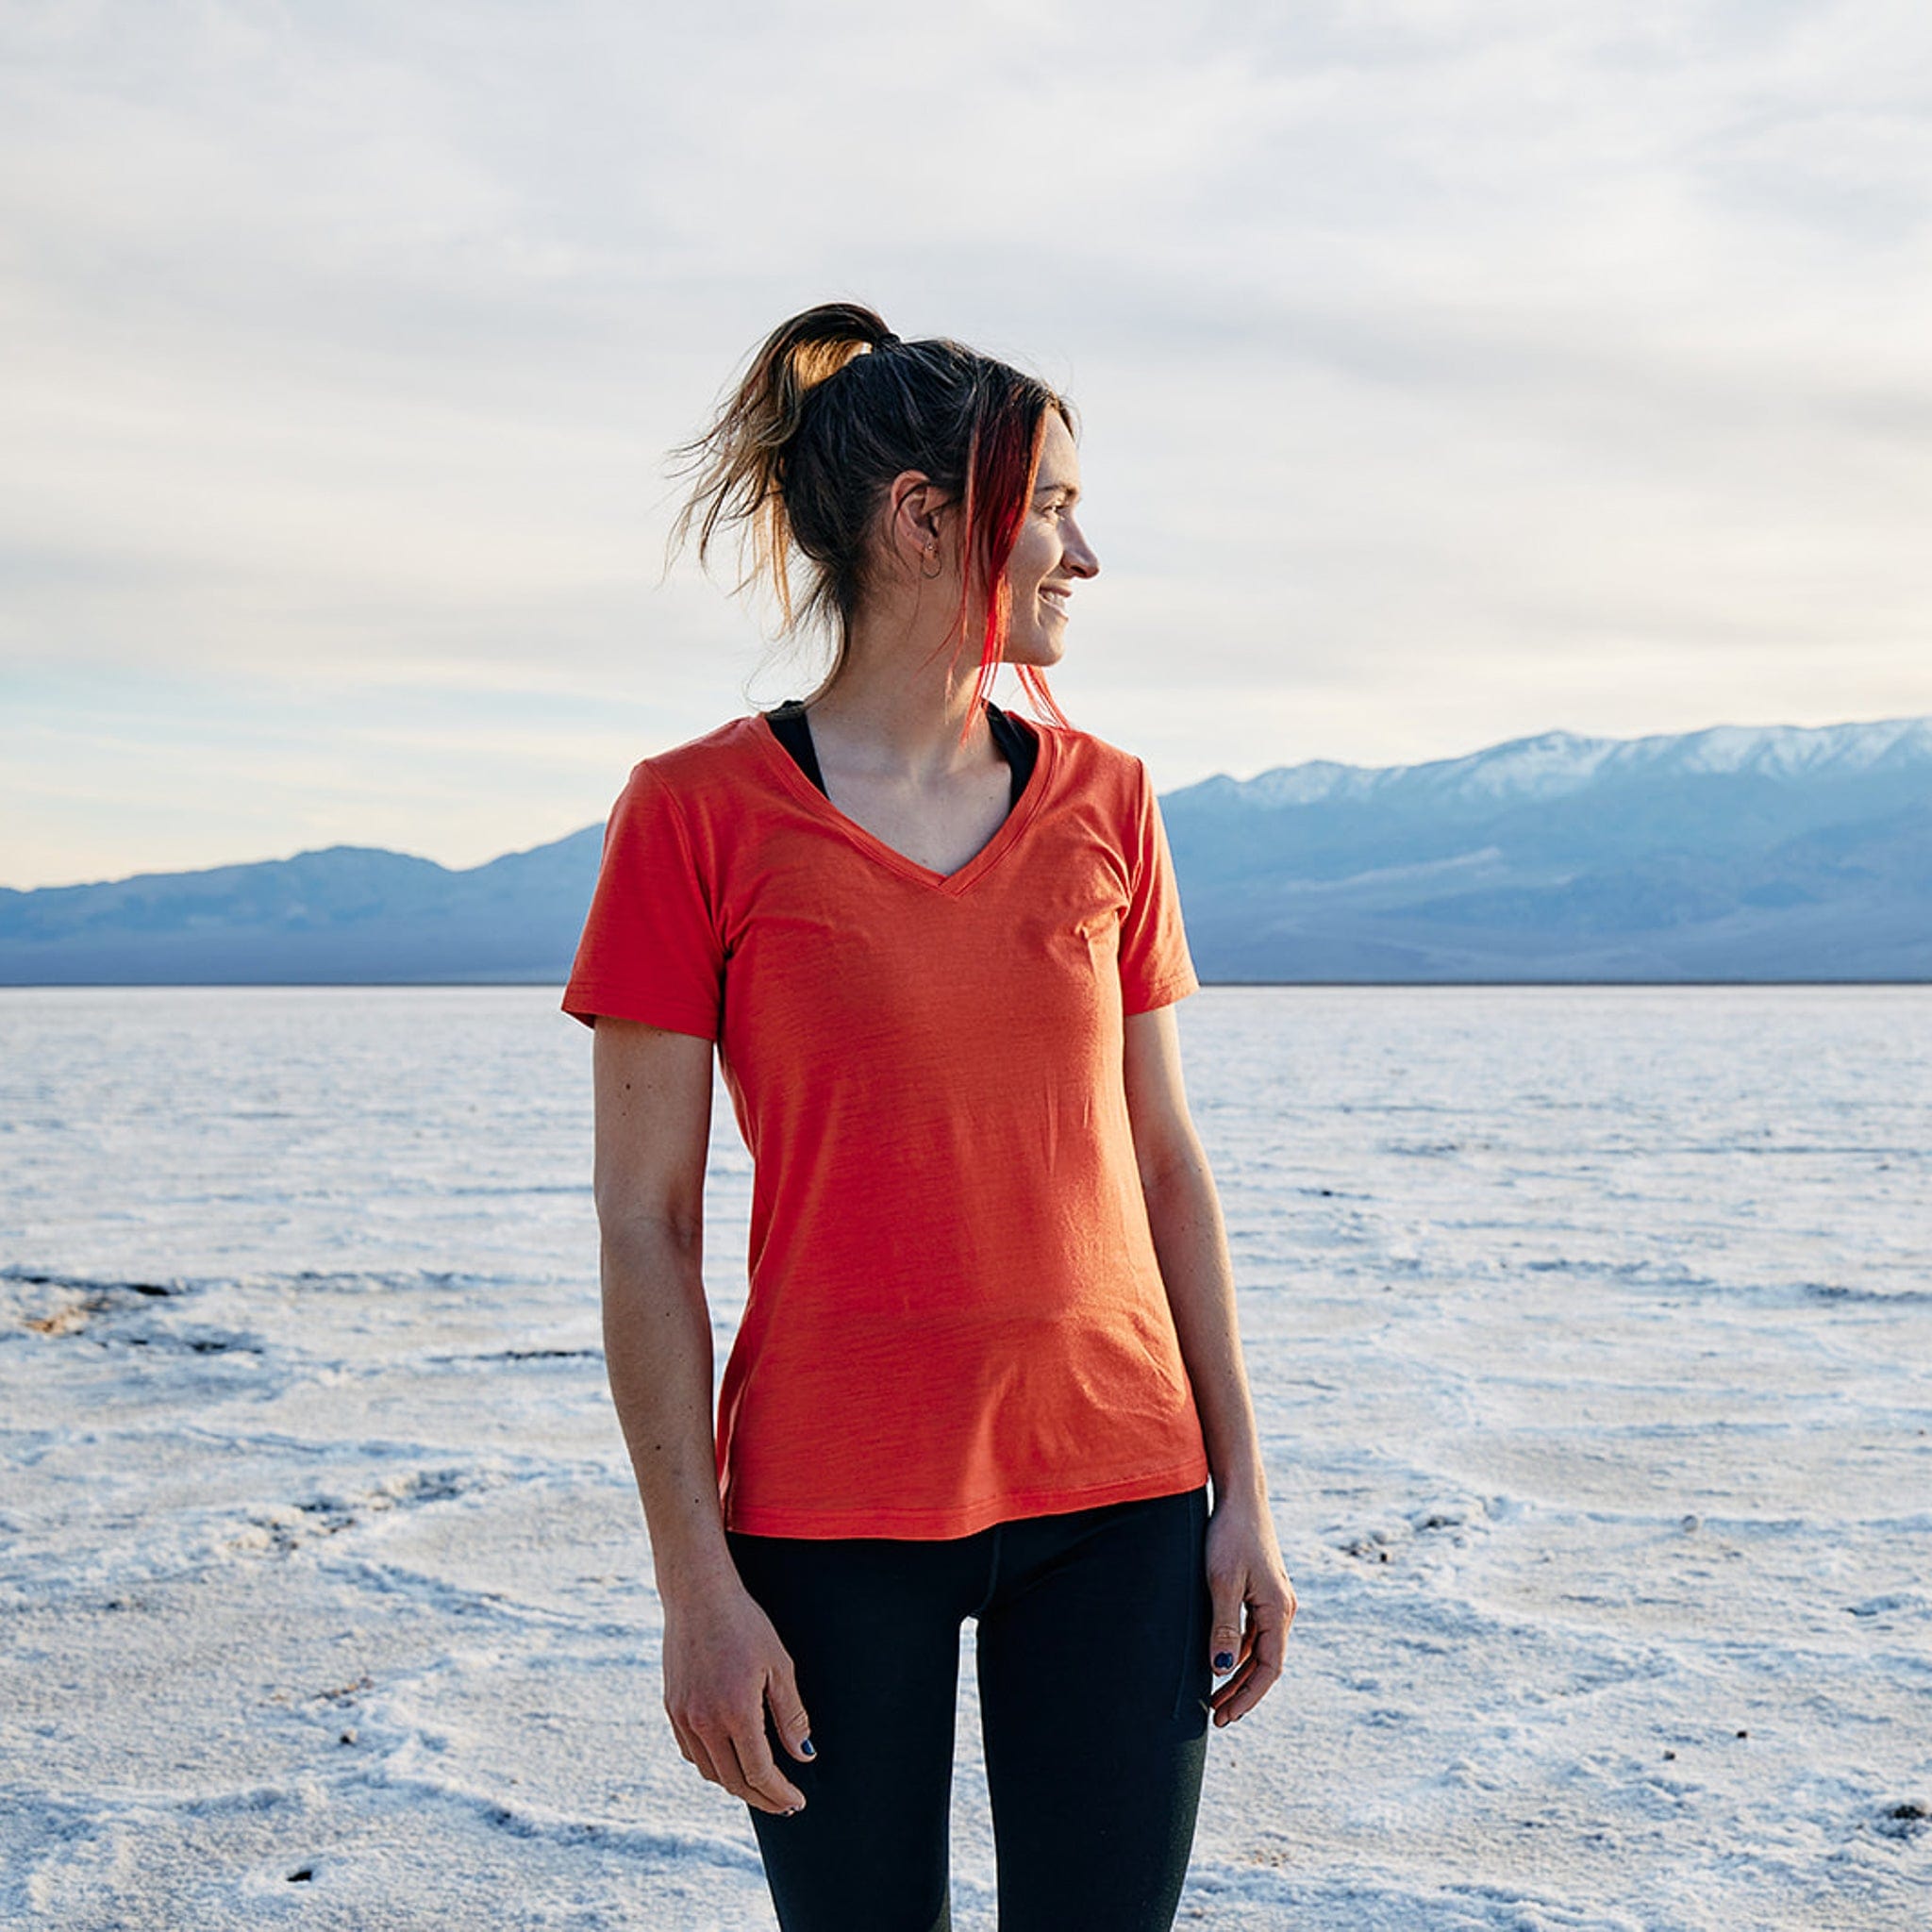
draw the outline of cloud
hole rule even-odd
[[[579,811],[614,790],[608,741],[587,731],[580,759],[535,743],[500,806],[465,805],[471,742],[515,691],[628,721],[639,756],[802,681],[762,658],[758,623],[685,568],[657,582],[673,495],[659,466],[762,333],[791,309],[838,294],[873,300],[903,334],[951,333],[1037,369],[1075,394],[1100,578],[1081,595],[1059,690],[1082,724],[1145,751],[1163,785],[1317,756],[1379,759],[1443,754],[1544,725],[1609,732],[1932,711],[1924,530],[1932,502],[1930,16],[1907,4],[1317,4],[1302,7],[772,5],[726,11],[591,4],[303,8],[127,1],[16,10],[0,23],[0,283],[10,349],[0,389],[0,673],[44,727],[58,688],[90,783],[113,793],[110,755],[89,751],[92,688],[156,677],[180,697],[242,691],[258,732],[303,742],[314,821],[465,860],[545,796]],[[299,831],[293,802],[241,817],[171,706],[143,760],[144,782],[204,798],[165,834],[180,864],[277,849]],[[409,755],[457,802],[425,817],[342,751],[341,714],[428,691],[439,703]],[[116,847],[55,830],[68,806],[15,778],[12,882],[117,865]]]

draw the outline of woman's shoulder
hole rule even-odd
[[[1066,784],[1133,794],[1146,783],[1146,766],[1136,753],[1075,725],[1028,720],[1038,732],[1053,737],[1057,760]]]
[[[760,757],[756,735],[769,730],[756,712],[730,719],[701,735],[640,758],[632,766],[625,789],[663,792],[687,803],[699,804],[722,787],[741,783],[745,767]]]

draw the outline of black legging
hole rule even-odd
[[[782,1932],[948,1932],[948,1835],[960,1623],[975,1618],[977,1675],[997,1857],[1000,1932],[1166,1932],[1173,1923],[1191,1844],[1207,1745],[1210,1606],[1205,1576],[1206,1491],[1200,1490],[1055,1515],[1020,1518],[958,1540],[727,1538],[741,1575],[791,1655],[817,1756],[804,1763],[773,1747],[808,1804],[791,1818],[751,1810]]]

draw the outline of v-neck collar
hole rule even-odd
[[[957,871],[945,874],[909,858],[844,813],[808,779],[776,735],[765,715],[759,711],[747,720],[757,745],[782,783],[799,802],[834,825],[857,850],[903,876],[951,897],[964,892],[997,863],[1014,844],[1035,814],[1056,774],[1058,752],[1058,734],[1050,728],[1035,727],[1039,749],[1036,766],[1017,804],[1013,805],[987,842]]]

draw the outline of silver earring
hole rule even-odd
[[[937,579],[941,573],[941,567],[939,560],[939,553],[936,545],[928,545],[925,554],[926,558],[933,562],[934,568],[929,571],[922,569],[921,574],[922,578],[929,581]]]

